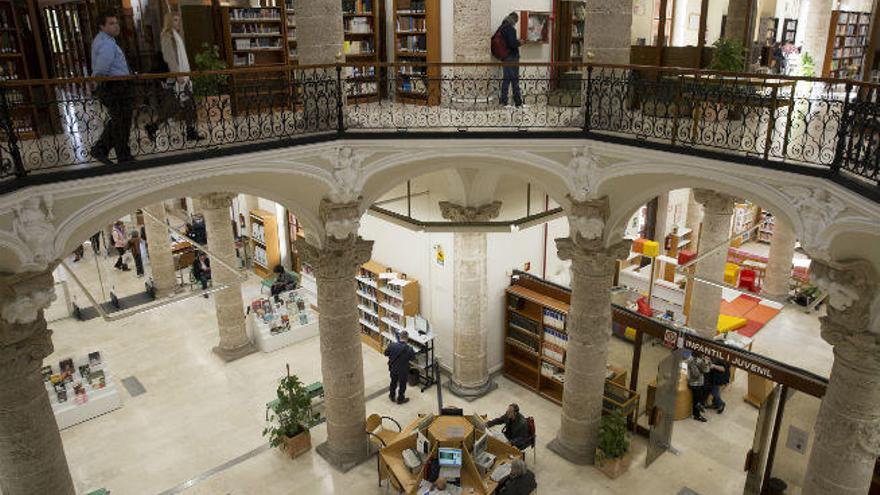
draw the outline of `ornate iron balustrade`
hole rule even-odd
[[[408,64],[288,66],[181,74],[154,74],[122,78],[10,81],[0,83],[0,181],[48,171],[98,168],[109,143],[127,143],[136,164],[171,163],[274,146],[289,146],[311,138],[332,139],[340,135],[362,134],[379,139],[407,134],[468,131],[467,136],[529,132],[529,136],[559,135],[609,140],[742,161],[813,174],[857,179],[856,185],[876,192],[880,178],[880,109],[876,84],[839,80],[728,73],[642,66],[524,64]],[[505,74],[517,70],[521,101],[517,99],[510,83],[509,105],[501,105]],[[115,151],[117,162],[127,158],[125,149]]]

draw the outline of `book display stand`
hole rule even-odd
[[[110,412],[122,406],[121,396],[104,360],[98,351],[76,358],[67,358],[59,362],[57,366],[47,365],[42,368],[43,378],[58,427],[62,430]]]
[[[257,348],[262,352],[272,352],[295,343],[319,335],[319,321],[318,314],[312,309],[308,299],[308,293],[301,288],[291,291],[284,292],[275,297],[258,298],[251,302],[247,317],[247,330]]]

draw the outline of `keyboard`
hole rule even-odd
[[[511,469],[511,463],[506,463],[499,466],[494,469],[491,475],[491,479],[496,482],[498,482],[510,475]]]

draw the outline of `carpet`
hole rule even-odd
[[[766,324],[781,311],[761,304],[758,304],[743,316],[749,320],[757,322],[762,324]]]
[[[727,316],[745,318],[747,321],[746,325],[735,330],[740,334],[746,337],[753,337],[760,329],[780,312],[783,306],[780,304],[770,301],[762,300],[761,298],[745,294],[741,294],[732,300],[726,299],[722,299],[720,306],[720,313]]]
[[[763,329],[764,324],[750,320],[747,320],[746,324],[742,327],[736,330],[736,332],[745,337],[752,338],[762,327]]]

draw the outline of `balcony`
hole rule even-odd
[[[470,138],[588,138],[700,156],[829,178],[877,201],[880,194],[880,108],[877,85],[845,80],[730,73],[641,66],[522,64],[518,64],[524,107],[501,106],[502,64],[411,64],[288,66],[181,74],[152,74],[121,78],[12,81],[0,82],[0,189],[11,190],[28,185],[334,139]],[[128,141],[134,161],[108,165],[92,155],[113,106],[131,114],[132,125]],[[186,133],[187,110],[195,117],[195,132]]]

